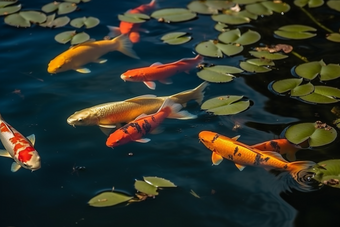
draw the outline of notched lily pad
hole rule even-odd
[[[43,23],[38,24],[43,27],[48,27],[52,28],[62,27],[69,23],[70,22],[70,18],[66,16],[60,17],[55,19],[55,14],[50,14],[52,15],[48,15],[46,21]]]
[[[21,8],[21,4],[18,5],[5,7],[3,9],[0,5],[0,16],[4,15],[8,15],[19,11]]]
[[[326,81],[336,79],[340,77],[340,66],[337,64],[328,64],[327,66],[323,60],[319,61],[316,61],[305,63],[298,65],[295,69],[295,73],[299,76],[306,79],[311,80],[315,79],[319,74],[320,76],[320,81]]]
[[[300,97],[300,99],[306,102],[312,103],[323,104],[335,103],[340,101],[340,90],[336,88],[327,86],[314,86],[314,92],[308,95]]]
[[[157,187],[154,186],[144,181],[136,180],[134,186],[137,191],[145,193],[145,194],[154,196],[160,194],[157,191]]]
[[[59,4],[58,9],[58,13],[59,15],[64,14],[70,13],[76,10],[77,9],[77,5],[75,3],[63,2]]]
[[[101,21],[97,18],[93,17],[83,17],[81,18],[76,18],[71,21],[71,26],[78,28],[80,28],[85,25],[87,29],[97,26],[100,22]]]
[[[166,34],[161,37],[161,41],[162,39],[164,44],[165,43],[172,45],[178,45],[183,44],[191,40],[193,38],[190,36],[185,36],[188,34],[185,32],[171,32]]]
[[[262,65],[257,64],[259,63],[255,61],[257,60],[255,59],[250,59],[248,60],[244,62],[244,61],[240,63],[240,67],[244,70],[248,72],[255,73],[263,73],[271,71],[271,67],[270,69],[268,66],[273,64],[273,62],[271,61],[268,62],[268,64],[264,64],[267,62],[265,61],[264,60]]]
[[[151,18],[148,15],[140,13],[135,13],[137,14],[131,13],[126,13],[123,15],[118,15],[118,19],[121,21],[123,21],[131,23],[142,23]]]
[[[314,179],[325,185],[336,188],[340,188],[340,159],[332,159],[330,160],[326,160],[318,163],[309,170],[309,172],[313,172],[314,174],[313,179]]]
[[[215,65],[213,66],[207,67],[203,67],[203,69],[198,72],[197,75],[200,78],[209,82],[219,83],[223,83],[232,81],[235,76],[231,74],[240,73],[244,71],[240,69],[235,67],[223,65]]]
[[[218,37],[219,40],[225,43],[233,43],[243,45],[249,45],[254,43],[260,40],[261,37],[260,34],[255,31],[249,30],[243,34],[241,36],[241,33],[239,29],[235,29],[233,30],[227,31],[220,34]]]
[[[212,19],[215,21],[220,22],[225,24],[234,25],[238,25],[248,23],[250,23],[251,19],[250,17],[241,12],[231,12],[227,14],[220,14],[212,15]]]
[[[216,115],[233,115],[244,111],[249,108],[250,104],[249,100],[245,101],[242,101],[243,96],[219,96],[221,97],[216,97],[208,100],[203,103],[201,107],[201,109],[205,110],[212,113]]]
[[[121,203],[126,202],[132,199],[133,197],[122,193],[114,192],[104,192],[92,198],[88,203],[90,206],[97,207],[104,207],[116,205]]]
[[[335,42],[340,42],[340,33],[332,33],[326,37],[327,40]],[[340,7],[340,0],[338,4],[339,4]]]
[[[149,176],[147,177],[143,177],[144,181],[149,184],[155,187],[178,187],[175,184],[168,180],[163,178],[157,177],[153,177]]]
[[[21,11],[21,12],[9,15],[10,16],[5,17],[5,23],[12,26],[19,27],[29,27],[31,26],[31,22],[36,23],[41,23],[45,21],[46,21],[47,16],[43,13],[35,11]]]
[[[224,23],[220,22],[216,23],[214,27],[217,31],[224,32],[229,30],[228,27],[228,25]]]
[[[50,3],[49,3],[43,6],[43,7],[40,9],[46,13],[50,13],[57,10],[60,4],[60,2],[55,1]]]
[[[303,25],[286,25],[288,26],[283,26],[278,29],[279,30],[274,31],[275,34],[281,37],[291,39],[298,39],[296,40],[305,39],[311,38],[317,35],[315,33],[311,33],[311,31],[316,31],[316,29],[312,27]]]
[[[339,0],[331,0],[327,1],[327,3],[328,7],[335,10],[340,12],[340,7]]]
[[[16,0],[0,0],[0,8],[2,8],[15,3],[18,1]]]
[[[324,4],[324,0],[294,0],[294,4],[297,6],[302,7],[306,6],[308,3],[309,8],[313,8],[321,6]]]
[[[287,58],[289,56],[279,53],[271,53],[268,51],[249,51],[249,53],[255,57],[259,58],[263,58],[271,60],[279,60]]]
[[[190,11],[190,10],[183,8],[169,8],[167,9],[162,9],[154,11],[151,15],[151,16],[161,22],[168,22],[166,23],[175,22],[181,22],[191,20],[195,18],[196,17],[196,13]]]
[[[303,80],[302,78],[290,78],[288,79],[280,80],[273,83],[271,86],[274,91],[281,94],[289,91],[295,88],[301,84]]]
[[[79,33],[78,33],[72,37],[71,41],[71,45],[74,45],[82,43],[87,41],[91,38],[90,37],[87,33],[83,32]]]
[[[206,56],[212,57],[216,57],[220,58],[224,56],[223,55],[222,51],[215,45],[219,42],[216,40],[207,40],[209,41],[204,41],[195,46],[195,51],[201,55]]]

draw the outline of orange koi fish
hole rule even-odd
[[[75,70],[81,73],[88,73],[92,72],[86,68],[82,66],[91,62],[104,63],[108,60],[104,59],[100,59],[100,57],[109,52],[114,51],[118,51],[126,55],[134,58],[139,59],[139,58],[133,50],[131,45],[133,45],[127,37],[123,35],[117,37],[110,40],[88,41],[77,45],[72,47],[59,55],[53,59],[49,62],[47,71],[53,74],[62,72],[70,70]]]
[[[241,171],[247,166],[259,166],[264,168],[268,170],[272,169],[289,172],[290,174],[302,187],[307,188],[308,186],[299,181],[299,172],[307,169],[316,164],[311,161],[303,161],[289,162],[283,159],[279,153],[270,151],[262,151],[251,147],[240,142],[236,141],[239,137],[230,138],[211,131],[203,131],[199,133],[199,139],[206,147],[212,151],[212,161],[214,165],[218,165],[222,162],[223,158],[233,161],[239,170]]]
[[[193,119],[198,116],[190,114],[186,111],[179,111],[182,107],[180,104],[172,102],[171,99],[166,99],[162,105],[156,113],[148,115],[143,114],[138,117],[133,121],[129,123],[118,129],[109,136],[106,142],[106,145],[111,148],[133,141],[144,143],[151,141],[147,138],[143,138],[143,136],[157,128],[162,121],[166,118],[187,119]]]
[[[35,171],[41,167],[40,158],[38,153],[33,146],[35,141],[34,133],[26,138],[15,129],[3,120],[0,114],[0,138],[2,143],[6,150],[0,150],[0,156],[12,158],[14,161],[11,167],[11,172],[15,172],[22,167]]]
[[[140,36],[139,31],[146,31],[140,28],[141,23],[133,23],[122,21],[121,21],[119,27],[110,26],[106,26],[109,28],[110,32],[107,36],[113,37],[117,36],[121,34],[126,34],[130,37],[129,38],[132,43],[136,43],[140,41]],[[127,13],[134,14],[143,14],[147,13],[152,10],[156,7],[156,0],[152,0],[150,3],[141,5],[138,7],[127,11]]]
[[[282,155],[283,154],[285,154],[287,159],[290,161],[294,161],[296,160],[296,156],[295,155],[298,150],[302,149],[301,146],[293,144],[286,139],[273,139],[275,140],[271,140],[260,143],[253,145],[249,146],[252,148],[258,149],[264,151],[273,151],[278,153]]]
[[[179,60],[175,62],[164,64],[157,62],[148,67],[145,67],[128,70],[121,75],[121,79],[125,81],[142,82],[149,88],[154,90],[156,88],[156,84],[153,81],[157,80],[162,83],[167,84],[171,84],[172,82],[168,77],[172,76],[180,72],[187,72],[199,64],[203,61],[203,56],[198,55],[194,58],[186,58]]]

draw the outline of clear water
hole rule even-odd
[[[311,105],[286,97],[277,97],[266,88],[271,81],[291,77],[291,68],[303,62],[293,56],[276,63],[276,69],[269,73],[252,75],[244,74],[225,84],[211,84],[206,91],[206,99],[221,95],[244,95],[254,103],[247,111],[234,116],[211,116],[200,111],[199,106],[192,102],[186,110],[199,115],[198,119],[185,121],[168,119],[163,122],[164,133],[149,136],[152,141],[146,144],[131,143],[112,150],[105,146],[106,136],[95,126],[74,128],[66,123],[66,118],[78,110],[102,103],[123,100],[144,94],[167,95],[194,88],[202,82],[193,71],[189,74],[182,73],[174,76],[172,85],[158,84],[154,92],[141,83],[122,82],[119,75],[128,69],[149,65],[155,62],[171,62],[182,58],[193,57],[194,46],[201,41],[216,38],[219,33],[213,29],[214,23],[209,16],[199,15],[198,19],[184,23],[164,24],[152,19],[141,26],[151,32],[141,34],[141,41],[133,47],[142,60],[134,60],[115,51],[104,56],[109,60],[104,64],[89,64],[92,74],[81,74],[73,71],[52,75],[46,72],[48,62],[69,47],[54,41],[54,36],[63,31],[75,29],[70,26],[56,29],[49,29],[36,26],[25,29],[10,27],[2,21],[0,31],[0,111],[4,119],[24,135],[36,134],[36,147],[42,159],[42,168],[34,172],[22,169],[15,173],[10,172],[11,160],[0,158],[0,191],[1,205],[0,226],[32,227],[49,226],[167,226],[318,226],[328,226],[337,221],[340,192],[336,189],[325,187],[316,192],[304,193],[296,191],[282,192],[282,183],[272,174],[261,168],[248,167],[241,172],[230,161],[224,161],[218,166],[211,166],[211,152],[198,141],[198,133],[203,130],[211,130],[230,137],[241,135],[240,141],[248,145],[279,137],[282,131],[291,123],[320,120],[329,123],[336,117],[329,112],[334,105]],[[253,29],[263,35],[259,44],[290,43],[300,55],[306,55],[310,61],[323,59],[327,63],[339,63],[340,45],[324,40],[325,32],[318,28],[318,37],[302,41],[287,41],[273,38],[272,31],[285,24],[300,23],[317,27],[289,2],[293,9],[285,15],[276,14],[238,27],[243,31]],[[157,176],[172,180],[178,188],[162,190],[158,196],[139,203],[103,208],[90,207],[87,202],[99,192],[115,189],[134,195],[135,191],[133,186],[135,178],[141,180],[143,176]],[[93,0],[88,3],[79,4],[79,10],[68,15],[71,19],[90,15],[100,19],[100,25],[85,31],[98,41],[107,35],[107,25],[119,26],[117,15],[146,2],[141,0],[125,1],[105,1]],[[338,138],[333,144],[320,148],[300,151],[297,155],[299,160],[311,160],[316,162],[340,157],[338,150],[339,142]],[[161,35],[174,31],[190,32],[194,39],[185,45],[169,46],[160,41]],[[339,14],[324,7],[311,10],[328,27],[336,31],[340,26]],[[206,63],[230,65],[238,67],[241,60],[249,57],[250,46],[241,55],[219,59],[205,58]],[[37,0],[33,1],[20,1],[23,9],[37,10],[50,1]],[[173,0],[159,0],[159,7],[185,7],[190,1]],[[231,130],[237,121],[242,126],[236,131]],[[339,80],[328,84],[339,87]],[[200,198],[190,195],[192,189]],[[84,166],[85,170],[76,169]]]

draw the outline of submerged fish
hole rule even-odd
[[[53,59],[49,62],[47,71],[54,74],[57,73],[70,70],[75,70],[81,73],[88,73],[92,72],[87,68],[83,68],[84,65],[91,62],[104,63],[108,60],[104,59],[100,59],[100,57],[109,52],[114,51],[119,51],[128,56],[138,59],[138,57],[132,48],[132,44],[126,35],[122,35],[117,37],[110,40],[90,41],[85,42],[72,47],[59,55]]]
[[[6,150],[0,150],[0,156],[12,158],[14,161],[11,167],[11,172],[15,172],[22,167],[35,171],[41,167],[40,158],[38,153],[33,146],[35,141],[34,133],[26,138],[15,129],[6,122],[3,119],[0,114],[0,138],[2,143]]]
[[[199,64],[203,61],[203,56],[198,55],[194,58],[186,58],[179,60],[175,62],[164,64],[157,62],[148,67],[145,67],[128,70],[121,75],[121,79],[125,81],[139,82],[143,82],[147,87],[151,89],[155,89],[156,85],[153,81],[157,80],[163,83],[167,84],[171,84],[172,82],[169,77],[181,72],[187,72]]]
[[[164,101],[164,100],[168,98],[174,102],[185,106],[188,101],[193,100],[200,104],[204,97],[204,89],[208,86],[208,82],[204,82],[197,87],[193,89],[181,92],[170,96],[162,97],[158,97],[150,95],[136,97],[122,101],[105,103],[81,110],[76,112],[70,116],[67,120],[67,124],[74,126],[97,125],[103,128],[115,128],[117,124],[130,122],[142,114],[151,114],[156,112],[160,108]]]
[[[263,151],[256,149],[244,144],[237,141],[238,137],[230,138],[211,131],[203,131],[199,133],[199,139],[206,147],[212,151],[212,161],[214,165],[218,165],[222,162],[223,158],[230,160],[234,162],[238,169],[242,171],[246,166],[257,166],[262,167],[268,170],[275,169],[275,170],[284,171],[288,172],[302,188],[308,188],[308,185],[303,184],[299,179],[299,172],[306,170],[315,165],[315,163],[311,161],[303,161],[289,162],[282,158],[282,156],[276,152],[268,151]]]
[[[144,30],[140,28],[141,23],[132,23],[124,21],[121,21],[119,27],[109,26],[108,27],[110,31],[111,32],[107,36],[113,37],[117,36],[121,34],[126,34],[130,37],[129,38],[132,43],[136,43],[139,42],[140,38],[139,31],[144,31]],[[127,12],[127,13],[134,14],[143,14],[147,13],[152,10],[156,7],[156,0],[152,0],[151,2],[147,4],[143,4],[138,7],[135,8],[128,11]]]
[[[186,111],[180,111],[182,105],[173,102],[171,99],[167,98],[157,112],[149,115],[143,114],[138,117],[133,121],[130,122],[122,127],[118,129],[109,136],[106,142],[106,145],[113,148],[114,147],[125,144],[129,142],[134,141],[144,143],[151,141],[147,138],[142,137],[156,129],[159,125],[165,118],[186,119],[193,119],[198,116],[190,114]]]

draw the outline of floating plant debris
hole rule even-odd
[[[313,8],[321,6],[324,4],[324,0],[294,0],[294,3],[296,6],[303,7],[307,5],[308,5],[309,8]]]
[[[324,104],[335,103],[340,101],[340,90],[337,88],[327,86],[323,86],[319,85],[320,86],[314,86],[314,92],[308,95],[300,97],[300,99],[306,102],[318,104]]]
[[[332,159],[330,160],[326,160],[318,163],[310,169],[307,171],[315,173],[314,174],[313,179],[325,185],[336,188],[340,188],[340,159]]]
[[[227,95],[229,96],[221,96],[210,99],[206,101],[202,104],[201,109],[205,110],[212,113],[216,115],[232,115],[245,111],[250,105],[250,104],[249,100],[245,101],[242,101],[243,97],[244,96],[231,96]]]
[[[142,23],[151,18],[148,15],[140,13],[126,13],[123,15],[118,15],[118,19],[121,21],[123,21],[131,23]]]
[[[151,16],[159,21],[168,22],[166,23],[175,22],[181,22],[191,20],[195,18],[196,17],[196,13],[190,11],[190,10],[183,8],[168,8],[166,9],[162,9],[154,11],[151,15]]]
[[[56,2],[49,3],[43,6],[43,7],[40,9],[46,13],[50,13],[54,11],[58,10],[58,14],[65,14],[70,13],[76,10],[77,9],[77,5],[75,3],[69,2],[61,2],[63,3],[58,2],[54,1]]]
[[[231,74],[240,73],[244,71],[240,69],[235,67],[223,65],[215,65],[213,66],[207,67],[203,67],[203,69],[198,72],[197,75],[200,78],[209,82],[219,83],[223,83],[232,81],[235,76]]]
[[[191,40],[193,38],[190,36],[185,36],[188,34],[185,32],[171,32],[166,34],[161,37],[161,41],[162,39],[164,44],[165,43],[172,45],[178,45],[183,44]]]
[[[5,23],[12,26],[19,27],[29,27],[31,26],[31,22],[36,23],[40,23],[45,22],[47,18],[45,14],[40,12],[34,11],[21,11],[21,12],[9,15],[5,17]]]
[[[307,39],[316,36],[316,34],[315,33],[311,33],[311,31],[316,31],[318,30],[314,28],[309,26],[301,25],[286,25],[288,26],[283,26],[278,29],[279,30],[274,31],[275,34],[281,37],[291,39],[295,39],[299,40],[300,39]]]
[[[18,5],[5,7],[4,8],[0,7],[0,16],[4,15],[8,15],[19,11],[21,8],[21,4]]]
[[[52,28],[62,27],[69,23],[70,22],[70,18],[66,16],[60,17],[55,19],[56,14],[50,14],[52,15],[48,15],[45,22],[43,23],[38,24],[43,27],[48,27]]]
[[[132,199],[134,197],[129,195],[118,192],[104,192],[92,198],[88,203],[90,206],[97,207],[104,207],[116,205],[121,203],[126,202]]]
[[[82,28],[80,27],[85,26],[87,29],[92,28],[96,26],[100,23],[100,20],[98,18],[92,17],[83,17],[81,18],[76,18],[71,21],[70,25],[77,28]]]
[[[306,79],[311,80],[315,79],[319,74],[320,76],[320,81],[326,81],[336,79],[340,77],[340,66],[337,64],[330,64],[326,65],[324,61],[320,60],[321,61],[316,61],[305,63],[298,65],[295,69],[295,73],[299,76]]]

